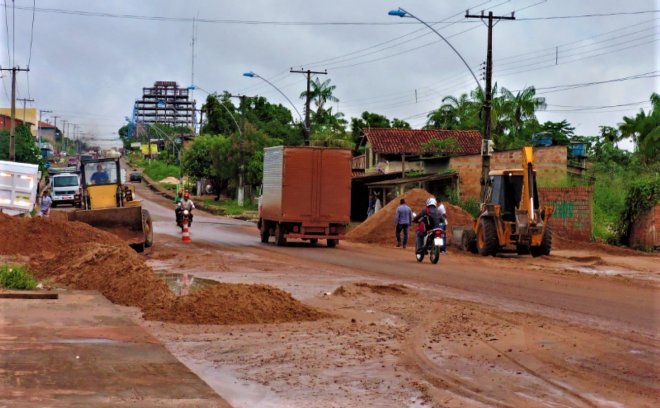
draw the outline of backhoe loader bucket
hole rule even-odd
[[[69,213],[69,221],[78,221],[106,231],[118,236],[125,241],[138,252],[142,252],[147,247],[151,247],[153,240],[153,234],[150,215],[148,211],[139,206],[132,206],[130,207],[111,208],[88,210],[79,210]]]

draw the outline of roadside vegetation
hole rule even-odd
[[[6,264],[1,266],[0,267],[0,287],[5,289],[18,290],[31,290],[36,288],[37,284],[36,280],[28,271],[26,267],[19,265],[12,265]]]
[[[588,185],[593,187],[593,238],[614,243],[625,243],[627,239],[620,234],[637,214],[630,213],[628,197],[635,181],[642,180],[650,184],[657,183],[660,157],[660,96],[654,92],[650,97],[651,110],[641,110],[635,115],[623,116],[616,127],[602,126],[598,135],[576,135],[574,127],[567,120],[538,122],[536,113],[547,108],[546,98],[537,95],[533,86],[515,92],[494,85],[492,107],[492,137],[496,150],[514,149],[543,142],[558,145],[585,143],[589,163],[586,177],[560,180],[539,178],[540,185],[551,187]],[[283,105],[271,103],[264,97],[244,97],[234,101],[228,92],[209,94],[202,108],[204,120],[199,134],[186,149],[181,150],[174,140],[184,130],[158,125],[152,126],[150,137],[165,136],[165,146],[158,158],[149,162],[142,160],[136,162],[155,182],[171,176],[179,178],[182,172],[189,177],[191,184],[200,179],[208,180],[215,195],[209,205],[225,208],[228,214],[240,211],[240,207],[234,208],[239,175],[243,173],[245,185],[255,190],[262,184],[263,148],[282,144],[294,146],[304,144],[303,124],[294,120],[290,110]],[[335,86],[329,80],[311,82],[311,115],[310,145],[349,148],[357,155],[364,153],[363,128],[410,128],[410,124],[400,119],[390,119],[378,113],[365,111],[359,117],[347,119],[331,105],[339,100],[334,96]],[[428,114],[425,129],[452,129],[456,130],[483,129],[483,93],[479,89],[458,96],[450,95],[442,98],[440,106]],[[451,156],[456,148],[455,141],[446,139],[423,146],[426,154]],[[475,216],[480,205],[476,199],[462,200],[450,191],[448,201],[463,208]],[[637,194],[638,200],[646,200],[640,208],[652,206],[657,198]],[[126,125],[118,131],[128,148],[130,141]],[[619,147],[623,140],[631,140],[635,150],[631,152]],[[246,197],[247,202],[255,201],[255,197]],[[299,96],[304,100],[308,94],[304,92]],[[230,201],[221,201],[221,197],[229,197]]]

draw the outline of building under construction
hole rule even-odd
[[[134,123],[139,126],[147,126],[155,123],[159,123],[176,127],[184,126],[189,128],[194,134],[195,124],[195,101],[190,99],[189,88],[180,88],[176,81],[156,81],[152,87],[144,87],[142,99],[136,101],[134,106],[133,119]]]

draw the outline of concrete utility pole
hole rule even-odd
[[[310,134],[310,114],[311,92],[311,74],[320,75],[327,75],[327,70],[322,71],[318,71],[304,70],[301,67],[301,70],[294,70],[291,68],[289,73],[301,73],[306,74],[307,78],[306,104],[305,114],[304,135],[304,144],[309,146]]]
[[[9,161],[16,161],[15,154],[15,113],[16,105],[15,107],[16,99],[16,73],[20,71],[29,71],[29,68],[25,69],[21,69],[20,67],[13,67],[12,69],[6,69],[0,68],[0,71],[12,71],[12,84],[11,107],[10,134],[9,143]]]
[[[17,98],[18,101],[22,101],[23,103],[23,122],[25,125],[26,117],[26,103],[29,102],[34,102],[34,99],[22,98]]]
[[[490,163],[490,154],[489,150],[491,135],[491,119],[492,97],[492,33],[494,22],[501,20],[516,20],[513,11],[510,16],[494,16],[492,11],[488,12],[487,17],[482,10],[481,15],[471,15],[467,10],[464,18],[470,18],[487,19],[488,34],[487,47],[486,72],[486,84],[485,88],[484,113],[485,118],[484,122],[484,132],[482,144],[482,158],[481,201],[484,202],[487,200],[486,193],[486,188],[489,179]]]
[[[237,193],[237,202],[240,207],[244,207],[244,200],[245,190],[244,185],[245,179],[244,148],[245,120],[245,115],[243,110],[247,96],[238,94],[239,95],[228,94],[227,96],[231,98],[240,98],[239,107],[241,110],[241,124],[240,128],[236,123],[238,129],[240,138],[239,145],[239,151],[240,155],[239,162],[239,183]],[[230,111],[226,109],[228,113],[234,119]],[[225,107],[223,103],[223,107]]]

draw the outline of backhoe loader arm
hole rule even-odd
[[[527,214],[529,223],[532,224],[535,222],[534,217],[535,217],[534,206],[534,185],[533,151],[532,147],[523,147],[522,154],[523,186],[519,208],[523,210],[527,210]]]

